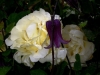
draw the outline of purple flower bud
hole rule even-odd
[[[62,42],[62,44],[66,44],[70,41],[67,41],[63,40],[61,33],[61,24],[59,20],[57,19],[56,19],[52,21],[51,20],[46,22],[46,26],[50,40],[50,45],[47,47],[44,48],[51,48],[52,46],[52,45],[56,47],[57,48],[59,48]]]

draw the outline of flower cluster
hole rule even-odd
[[[29,13],[31,14],[25,16],[17,22],[16,27],[15,25],[11,31],[11,35],[5,40],[7,46],[10,46],[11,49],[15,49],[17,50],[14,55],[14,59],[19,63],[23,63],[27,66],[31,67],[32,68],[35,63],[39,61],[40,62],[42,63],[47,62],[51,62],[52,64],[52,50],[49,48],[45,48],[49,46],[51,42],[50,38],[48,34],[48,28],[46,28],[46,23],[51,20],[51,15],[49,13],[42,9],[38,10],[40,11],[34,11],[33,13]],[[85,39],[85,35],[84,34],[77,25],[67,25],[64,29],[60,29],[58,30],[62,30],[60,34],[57,32],[57,34],[53,34],[56,35],[58,34],[58,38],[60,37],[62,33],[64,40],[61,39],[63,38],[59,39],[55,38],[55,40],[53,41],[58,42],[60,47],[58,48],[59,47],[55,48],[54,46],[54,59],[55,63],[53,64],[57,64],[60,63],[60,62],[65,60],[67,54],[71,63],[75,61],[75,54],[79,53],[81,57],[81,61],[84,62],[89,59],[94,51],[94,44],[90,42],[89,42]],[[71,40],[68,44],[63,45],[66,47],[64,48],[63,49],[58,41],[60,41],[61,41],[62,44],[64,41],[65,40],[70,40],[71,38]],[[60,16],[59,15],[55,15],[55,18],[57,22],[59,20],[60,23]],[[56,43],[54,43],[55,45],[56,46],[57,46]],[[59,22],[58,26],[60,24]],[[51,27],[50,29],[52,29]],[[56,29],[57,31],[57,28]]]

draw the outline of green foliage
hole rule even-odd
[[[6,75],[9,70],[12,68],[10,67],[4,66],[6,67],[0,67],[0,75]]]
[[[6,18],[6,13],[0,10],[0,20],[4,18]]]
[[[40,69],[35,69],[37,70],[32,70],[30,71],[30,75],[47,75],[46,72]]]
[[[94,41],[95,37],[96,39],[96,34],[94,34],[94,32],[90,30],[83,29],[84,32],[88,39],[89,40]]]
[[[82,69],[81,65],[80,56],[79,54],[76,54],[75,57],[76,60],[74,64],[74,70],[77,71],[81,70]]]
[[[94,75],[94,74],[96,70],[96,63],[91,63],[91,65],[89,66],[84,70],[83,71],[81,74],[82,75],[90,75],[88,74],[93,75]]]
[[[63,61],[65,62],[63,62],[57,66],[57,70],[56,75],[63,75],[65,67],[68,65],[67,62]]]
[[[88,72],[86,75],[90,75]]]
[[[3,44],[3,41],[1,39],[0,42],[0,48]]]
[[[4,27],[4,22],[2,20],[0,23],[0,30],[1,32]]]
[[[2,55],[5,57],[9,56],[11,52],[11,50],[7,50],[4,52],[2,52]]]
[[[19,13],[14,13],[10,14],[7,20],[7,23],[6,32],[9,33],[13,27],[14,27],[18,20],[29,13],[31,12],[29,11],[23,11]]]
[[[6,33],[9,33],[15,25],[15,23],[12,23],[8,25],[5,30],[6,30]]]
[[[9,57],[11,53],[11,50],[7,50],[4,52],[2,52],[3,60],[8,63],[9,62],[13,63],[10,61],[13,59]]]
[[[79,25],[80,28],[84,28],[87,24],[87,21],[83,21],[85,22],[81,22]]]

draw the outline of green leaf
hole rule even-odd
[[[97,37],[96,36],[99,32],[94,33],[94,32],[88,29],[83,29],[83,30],[85,34],[88,39],[88,40],[95,41],[93,40]]]
[[[0,32],[4,27],[4,22],[2,20],[0,23]]]
[[[90,75],[88,72],[86,75]]]
[[[19,20],[17,18],[18,14],[17,13],[14,13],[10,14],[7,21],[8,25],[14,23],[15,23]]]
[[[4,66],[6,67],[0,67],[0,75],[6,75],[11,68],[12,67],[8,67]]]
[[[23,17],[30,13],[30,11],[28,9],[27,11],[23,11],[19,13],[18,14],[17,18],[18,20]]]
[[[3,40],[3,36],[1,32],[0,35],[0,40]]]
[[[82,69],[81,65],[80,58],[79,54],[76,54],[75,57],[76,60],[74,64],[74,70],[78,71]]]
[[[6,32],[9,33],[15,25],[15,23],[13,23],[9,24],[6,28]]]
[[[12,50],[7,50],[4,52],[2,52],[2,55],[6,57],[9,55],[10,55],[11,51]]]
[[[32,70],[30,71],[30,75],[47,75],[46,72],[40,69],[36,69],[38,70]]]
[[[79,25],[80,28],[84,28],[87,24],[87,21],[83,21],[85,22],[81,22]]]
[[[80,63],[80,56],[81,55],[77,54],[75,56],[76,61],[79,61]]]
[[[20,6],[23,6],[23,1],[21,0],[19,0],[18,3]]]
[[[97,67],[96,63],[91,63],[91,65],[86,68],[86,69],[82,71],[81,75],[87,75],[88,74],[93,75],[95,72],[97,68]]]
[[[61,63],[57,66],[57,70],[56,75],[63,75],[65,67],[68,65],[67,62],[66,63],[65,61]]]
[[[6,16],[5,12],[4,12],[0,10],[0,20],[4,18],[6,18]]]
[[[77,61],[74,63],[74,70],[78,71],[81,70],[82,66],[81,68],[81,63]]]
[[[0,40],[0,48],[3,44],[3,40]]]

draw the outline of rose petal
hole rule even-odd
[[[21,33],[16,27],[16,25],[11,31],[11,36],[10,37],[12,41],[13,39],[13,41],[19,38],[20,38]]]
[[[26,32],[28,36],[28,37],[32,39],[32,37],[36,37],[36,35],[35,34],[37,33],[35,33],[37,28],[36,29],[36,24],[33,23],[31,24],[27,27]],[[34,34],[34,35],[33,36],[33,34]]]
[[[5,41],[5,42],[7,46],[11,46],[13,43],[12,39],[11,41],[9,36]]]
[[[66,48],[64,48],[59,50],[58,51],[57,58],[64,59],[65,59],[67,52]]]
[[[14,54],[13,58],[19,63],[21,63],[22,62],[21,57],[20,51],[19,53],[18,51]]]
[[[40,58],[35,58],[34,55],[30,54],[32,55],[29,56],[31,61],[33,62],[37,62]]]

